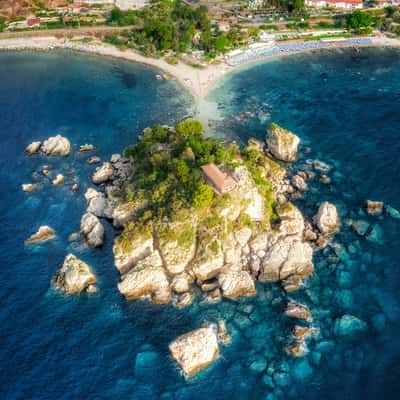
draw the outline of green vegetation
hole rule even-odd
[[[358,10],[346,16],[346,20],[347,28],[352,30],[358,33],[369,33],[373,30],[371,28],[373,19],[370,13]]]
[[[190,50],[203,50],[207,58],[213,58],[218,54],[226,52],[228,49],[235,48],[247,43],[249,38],[259,33],[257,28],[251,28],[242,31],[239,27],[232,27],[229,32],[225,33],[220,32],[217,27],[212,26],[209,19],[207,6],[200,6],[196,8],[187,5],[178,0],[169,1],[163,0],[152,3],[150,7],[139,10],[123,11],[116,9],[112,10],[108,19],[108,24],[114,26],[122,26],[135,25],[134,29],[128,30],[119,35],[106,35],[105,41],[114,45],[138,49],[148,56],[172,52],[176,54],[188,52]]]

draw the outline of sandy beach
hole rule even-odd
[[[338,48],[355,47],[344,42],[339,42],[333,45],[331,43],[325,45],[321,42],[317,49],[301,49],[301,46],[297,46],[301,50],[293,50],[280,54],[274,54],[247,61],[236,66],[229,65],[224,62],[215,63],[202,68],[196,68],[188,65],[180,61],[175,65],[168,64],[164,59],[149,58],[130,50],[123,51],[115,47],[102,42],[98,40],[94,40],[88,43],[80,42],[77,38],[73,39],[59,39],[52,36],[46,37],[28,37],[0,39],[0,51],[27,50],[47,51],[55,49],[64,49],[74,51],[84,52],[109,57],[119,58],[151,66],[177,79],[179,83],[191,93],[195,99],[196,103],[195,109],[198,110],[198,105],[205,97],[210,89],[217,81],[230,72],[246,65],[261,62],[268,59],[279,56],[284,56],[308,51]],[[390,47],[400,47],[400,40],[383,37],[372,37],[369,46]],[[300,45],[303,42],[295,42]]]

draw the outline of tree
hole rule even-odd
[[[176,126],[176,131],[183,139],[196,138],[201,137],[203,129],[201,122],[200,122],[196,120],[187,120],[180,123]]]
[[[193,198],[193,203],[196,209],[206,209],[210,207],[211,207],[213,200],[214,196],[214,192],[213,191],[208,185],[204,184],[200,184],[195,191]]]
[[[225,52],[226,48],[230,45],[229,39],[224,35],[221,35],[216,39],[215,44],[216,50],[220,52]]]
[[[348,28],[358,31],[360,31],[371,26],[372,22],[372,18],[370,14],[359,10],[357,10],[347,16],[347,24]]]

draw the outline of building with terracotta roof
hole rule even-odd
[[[237,183],[229,174],[225,173],[213,163],[212,163],[201,166],[203,172],[207,179],[207,182],[217,191],[221,194],[227,193],[235,189],[237,185]]]

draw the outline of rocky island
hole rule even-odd
[[[265,143],[251,138],[245,147],[234,143],[227,144],[204,136],[202,126],[198,121],[188,120],[178,124],[175,128],[160,126],[145,129],[136,144],[126,148],[124,156],[114,155],[94,172],[92,180],[102,191],[90,188],[86,193],[87,211],[82,219],[81,231],[90,246],[100,246],[103,240],[102,218],[111,220],[118,233],[113,246],[115,265],[122,277],[117,289],[129,300],[148,298],[155,303],[164,304],[171,302],[178,307],[188,307],[197,295],[216,302],[223,297],[230,299],[257,294],[255,282],[279,282],[288,293],[301,288],[304,279],[314,272],[313,249],[323,246],[339,227],[338,215],[335,206],[326,202],[322,204],[313,222],[306,221],[300,211],[289,199],[296,190],[296,177],[288,178],[285,163],[296,160],[300,139],[295,135],[273,123],[268,130]],[[182,356],[176,355],[177,349],[184,354],[196,354],[191,350],[180,349],[191,340],[181,339],[178,345],[171,345],[172,352],[188,376],[214,360],[217,353],[212,351],[199,361],[199,365],[193,360],[183,360]],[[307,325],[313,320],[310,311],[305,305],[290,301],[284,314]],[[304,355],[304,341],[311,331],[308,326],[298,326],[293,336],[297,343],[287,351],[295,356]],[[298,174],[297,183],[308,178]]]

